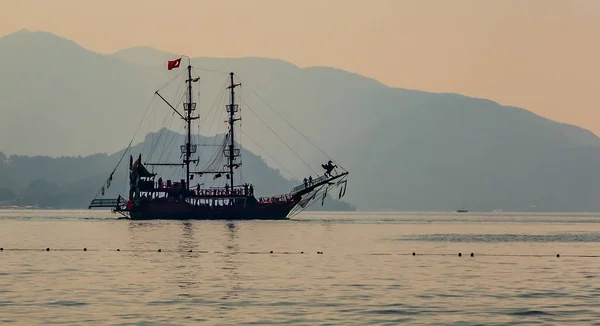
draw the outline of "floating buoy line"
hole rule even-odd
[[[301,251],[238,251],[234,252],[220,251],[194,250],[190,249],[186,250],[164,250],[160,248],[156,249],[123,249],[118,248],[104,249],[72,248],[8,248],[0,247],[0,253],[9,251],[18,252],[47,251],[46,252],[54,251],[57,252],[75,252],[79,251],[88,252],[99,252],[103,251],[148,253],[152,252],[157,253],[188,253],[211,254],[257,254],[276,255],[309,254],[309,252]],[[553,257],[558,258],[562,257],[569,258],[600,258],[600,254],[596,255],[571,254],[563,255],[559,253],[555,254],[504,254],[476,253],[472,252],[469,254],[464,254],[472,258],[476,257]],[[462,252],[454,253],[423,253],[413,252],[411,253],[365,253],[362,255],[379,256],[454,256],[463,257]],[[323,255],[324,251],[316,251],[315,254],[319,255]]]

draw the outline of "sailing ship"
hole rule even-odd
[[[330,189],[336,187],[340,189],[337,197],[342,198],[346,192],[348,171],[340,167],[331,160],[322,165],[324,174],[315,178],[306,179],[288,193],[257,198],[254,192],[254,185],[245,184],[235,184],[234,177],[240,167],[240,149],[235,141],[236,122],[241,121],[239,105],[236,101],[236,88],[242,85],[236,82],[234,72],[229,73],[227,90],[229,97],[229,103],[225,105],[228,130],[224,137],[219,153],[226,163],[222,167],[194,171],[190,170],[200,161],[197,155],[197,144],[193,144],[191,132],[193,123],[198,123],[199,116],[194,116],[196,105],[193,98],[192,83],[198,81],[199,77],[193,78],[191,61],[188,57],[186,88],[186,100],[183,104],[183,113],[179,110],[157,91],[155,93],[166,105],[172,111],[183,120],[187,131],[184,144],[180,146],[182,162],[172,163],[143,163],[141,152],[135,160],[133,155],[129,153],[129,192],[126,200],[119,194],[117,199],[99,198],[110,185],[117,167],[113,171],[97,196],[90,203],[89,208],[111,208],[113,212],[132,220],[166,219],[173,220],[242,220],[259,219],[280,220],[289,218],[319,201],[323,204]],[[164,180],[151,169],[156,166],[169,166],[184,168],[184,177],[178,181]],[[212,176],[213,180],[224,177],[225,184],[217,187],[202,188],[201,178]],[[182,58],[168,62],[168,70],[179,68]],[[131,143],[120,159],[122,159],[131,147]],[[190,182],[198,182],[194,186]]]

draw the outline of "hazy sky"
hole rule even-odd
[[[524,107],[544,116],[589,128],[600,135],[600,0],[409,0],[210,0],[0,0],[0,36],[25,28],[51,32],[70,39],[93,51],[107,53],[138,45],[148,45],[161,49],[193,56],[218,56],[223,57],[260,56],[284,59],[300,66],[333,66],[375,78],[389,85],[438,92],[455,92],[471,96],[491,99],[504,104]]]

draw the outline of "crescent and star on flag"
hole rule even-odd
[[[181,59],[182,58],[178,58],[178,59],[170,61],[168,61],[168,70],[172,70],[173,69],[178,68],[180,67]]]

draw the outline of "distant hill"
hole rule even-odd
[[[83,157],[65,157],[53,158],[45,156],[8,156],[0,152],[0,202],[9,200],[11,204],[58,208],[86,208],[92,199],[96,196],[122,155],[123,151],[111,155],[99,154]],[[118,195],[127,196],[127,173],[130,153],[135,156],[144,153],[143,160],[152,159],[147,153],[153,151],[155,160],[159,155],[166,161],[175,162],[179,160],[178,151],[170,151],[168,144],[182,142],[184,136],[164,129],[160,141],[156,133],[147,135],[145,141],[133,146],[116,170],[111,186],[106,191],[106,197],[114,198]],[[289,193],[292,188],[298,184],[283,177],[278,170],[268,167],[260,157],[242,149],[243,166],[235,174],[242,177],[235,182],[254,184],[257,197]],[[352,206],[329,196],[324,205],[314,205],[311,209],[344,211],[356,209]],[[183,177],[183,170],[179,168],[172,169],[160,167],[153,171],[167,178],[177,181]],[[196,137],[197,142],[203,144],[219,142],[223,135],[212,137]],[[224,186],[225,178],[214,181],[205,179],[203,187]],[[207,160],[206,156],[198,165],[202,166]],[[199,180],[191,182],[194,186]]]
[[[454,94],[438,94],[388,87],[378,81],[338,69],[323,67],[300,68],[286,61],[261,58],[192,58],[201,79],[202,90],[199,105],[202,115],[212,107],[217,93],[222,90],[227,72],[234,71],[242,82],[243,129],[270,152],[278,154],[277,160],[299,177],[321,173],[319,165],[327,159],[269,109],[269,105],[290,121],[324,151],[350,171],[347,199],[360,209],[449,211],[459,208],[487,211],[496,209],[524,211],[600,211],[600,191],[599,138],[588,130],[552,121],[522,109]],[[34,155],[88,155],[99,152],[116,152],[130,139],[133,127],[140,119],[153,92],[176,72],[166,70],[166,59],[172,59],[173,55],[146,47],[127,49],[111,55],[95,54],[55,35],[22,31],[0,39],[0,80],[7,86],[0,87],[0,149],[8,153]],[[265,127],[253,113],[259,114],[297,152],[297,156]],[[263,153],[253,142],[244,142],[243,146],[253,153]],[[279,166],[269,156],[264,160],[271,166]],[[298,157],[310,163],[314,171],[307,168]]]

